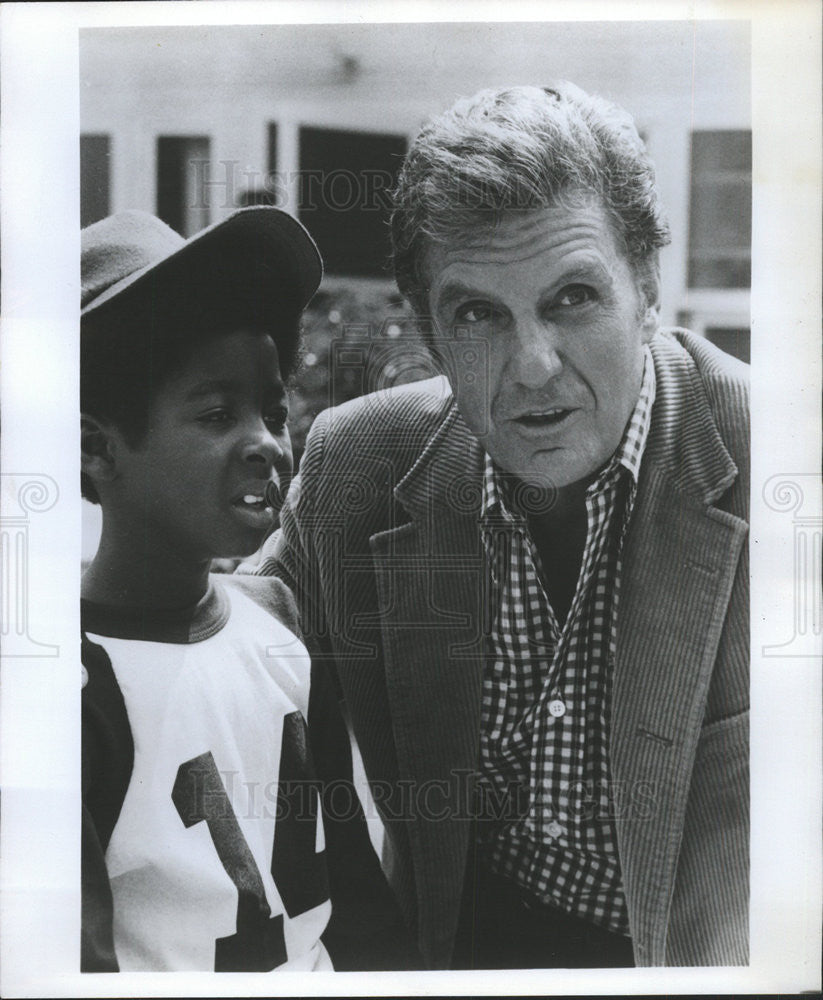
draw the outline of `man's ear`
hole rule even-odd
[[[656,258],[643,264],[639,278],[638,287],[641,299],[641,314],[640,318],[643,343],[648,343],[659,329],[660,323],[660,279],[659,262]]]
[[[113,430],[110,425],[106,424],[91,416],[81,413],[81,469],[95,483],[112,481],[117,475],[115,456],[116,452]]]

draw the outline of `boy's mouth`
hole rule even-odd
[[[255,510],[265,510],[268,504],[264,495],[246,494],[234,503],[243,508]]]
[[[248,483],[243,490],[232,502],[233,507],[240,512],[246,522],[256,527],[266,527],[270,524],[275,512],[279,507],[278,483],[272,480],[264,482]]]

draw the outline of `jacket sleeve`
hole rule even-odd
[[[326,664],[312,667],[312,681],[309,711],[309,735],[315,767],[320,781],[332,914],[323,939],[336,970],[351,971],[393,970],[422,968],[422,961],[413,944],[369,837],[364,813],[353,782],[351,743],[338,700],[336,687]]]
[[[281,513],[279,531],[268,539],[255,574],[279,577],[295,594],[303,637],[312,658],[312,668],[308,728],[315,768],[320,783],[333,915],[323,938],[336,970],[354,971],[415,969],[424,967],[371,843],[364,813],[353,782],[351,741],[342,710],[339,684],[320,595],[322,591],[312,538],[311,475],[322,476],[321,464],[323,417],[314,422],[299,475],[295,478]]]

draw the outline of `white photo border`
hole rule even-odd
[[[796,594],[791,483],[800,490],[820,533],[821,122],[819,5],[811,0],[779,2],[565,2],[499,3],[350,2],[284,3],[5,3],[0,13],[2,326],[0,332],[2,520],[27,535],[27,591],[6,594],[2,614],[14,615],[10,601],[23,599],[26,635],[40,646],[20,655],[3,632],[0,773],[3,793],[0,862],[0,993],[5,996],[271,996],[273,981],[254,974],[175,973],[82,975],[77,970],[79,951],[79,628],[80,503],[77,472],[79,187],[78,28],[154,24],[441,20],[653,20],[742,18],[751,22],[753,54],[754,196],[752,296],[753,469],[752,478],[752,962],[744,969],[657,969],[458,973],[285,973],[273,983],[283,995],[577,994],[794,992],[819,989],[821,882],[821,687],[819,656],[762,656],[763,649],[793,634]],[[26,509],[19,510],[22,489],[28,490]]]

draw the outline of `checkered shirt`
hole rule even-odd
[[[620,550],[634,501],[655,393],[655,374],[647,347],[640,395],[617,451],[586,493],[588,527],[580,575],[565,625],[561,631],[540,578],[540,557],[528,533],[520,507],[487,455],[485,468],[482,525],[492,587],[489,607],[490,629],[482,695],[479,794],[499,807],[514,790],[520,794],[519,805],[481,830],[480,840],[489,868],[519,884],[542,901],[615,932],[628,934],[628,920],[617,853],[613,818],[620,801],[619,790],[611,787],[608,750],[611,680],[615,651],[615,629],[620,573]]]

